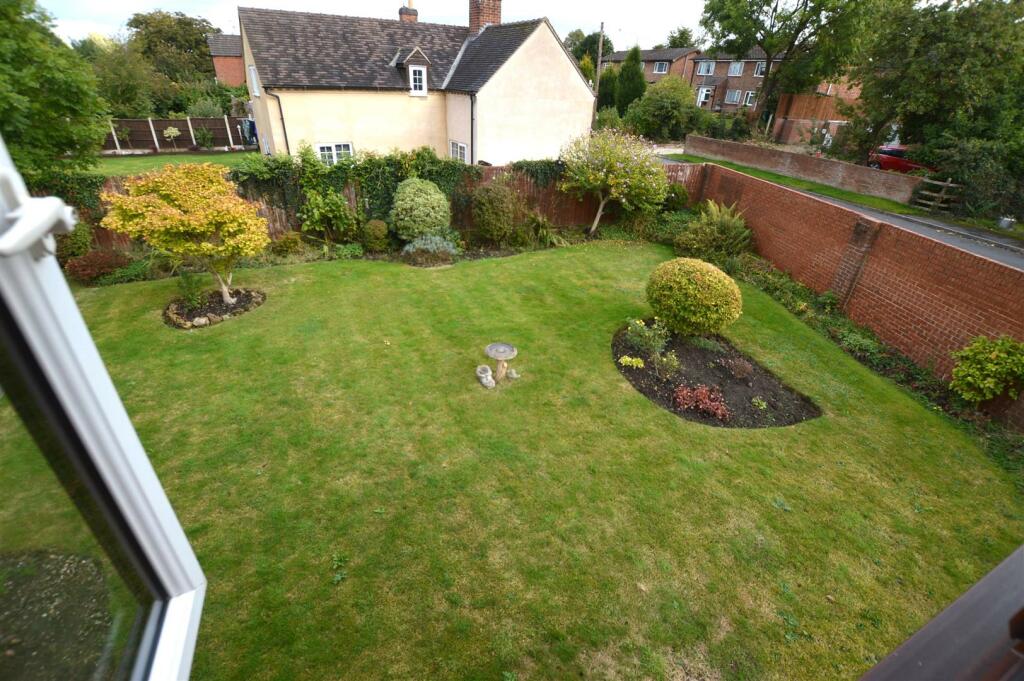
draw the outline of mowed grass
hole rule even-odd
[[[331,262],[239,272],[236,282],[266,290],[268,303],[245,316],[197,333],[172,330],[161,323],[161,308],[176,291],[174,280],[79,291],[83,313],[210,581],[194,669],[196,679],[820,679],[859,676],[1016,548],[1024,534],[1024,504],[1010,481],[965,434],[850,358],[763,294],[744,286],[744,317],[727,332],[734,343],[821,405],[824,416],[794,427],[762,430],[717,429],[686,422],[634,391],[612,364],[610,339],[626,318],[650,315],[643,291],[649,272],[671,253],[659,247],[603,242],[428,271],[377,261]],[[473,379],[485,344],[499,340],[518,345],[521,381],[487,393]],[[25,474],[8,488],[20,508],[36,508]],[[22,446],[11,437],[0,436],[5,459]],[[0,433],[11,433],[12,414],[2,412]],[[54,539],[43,535],[19,538],[19,545]]]
[[[93,172],[106,176],[126,176],[135,175],[159,169],[169,164],[175,165],[185,163],[215,163],[231,168],[237,166],[245,157],[253,155],[253,152],[211,152],[209,153],[173,153],[121,156],[104,156],[100,158]]]

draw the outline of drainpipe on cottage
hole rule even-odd
[[[264,91],[270,96],[274,98],[277,101],[284,140],[287,154],[290,155],[290,146],[287,133],[282,103],[278,95],[270,91],[270,88],[264,86]]]
[[[476,123],[477,119],[476,114],[476,93],[470,95],[471,99],[471,126],[470,149],[470,165],[476,165],[477,161],[476,139],[477,133],[477,127]]]

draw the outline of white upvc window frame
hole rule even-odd
[[[150,568],[164,596],[152,604],[164,610],[152,640],[152,658],[135,660],[135,678],[164,681],[189,678],[207,583],[202,569],[158,479],[89,332],[56,259],[54,234],[71,232],[75,224],[74,212],[56,197],[31,198],[0,137],[0,296],[51,394],[51,407],[61,411],[110,498],[105,502],[118,513],[137,548],[137,554]]]
[[[743,105],[745,107],[750,107],[756,105],[756,91],[747,91],[744,96]]]
[[[737,105],[740,103],[742,96],[742,90],[738,89],[727,89],[724,101],[725,104],[732,105]]]
[[[696,94],[696,103],[698,107],[702,107],[707,103],[712,103],[714,94],[714,87],[698,87]]]
[[[351,158],[354,154],[354,145],[350,142],[335,142],[333,143],[318,143],[315,148],[317,154],[321,161],[329,165],[334,165],[339,162],[342,158]]]
[[[734,61],[730,63],[728,71],[728,76],[733,77],[742,76],[744,69],[744,61]]]
[[[424,97],[428,95],[427,67],[420,65],[413,65],[409,67],[409,95],[416,96]],[[417,89],[417,73],[420,77],[420,87]]]
[[[449,140],[449,144],[450,158],[458,160],[468,164],[468,145],[453,140]]]
[[[255,98],[260,97],[260,90],[257,70],[255,64],[250,64],[247,69],[248,83],[251,96]]]
[[[670,66],[670,62],[666,61],[656,61],[654,64],[653,73],[656,75],[663,75],[669,73]]]
[[[709,76],[714,75],[715,65],[715,61],[699,61],[697,64],[697,75],[705,76]]]
[[[754,77],[764,78],[767,68],[767,61],[759,61],[755,63]]]

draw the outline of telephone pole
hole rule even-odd
[[[598,56],[596,67],[595,82],[595,86],[594,90],[595,98],[592,115],[592,128],[595,123],[598,109],[598,101],[600,89],[603,55],[604,29],[604,22],[602,21],[600,25]]]

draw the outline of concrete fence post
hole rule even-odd
[[[147,118],[151,132],[154,143],[158,152],[160,150],[160,146],[154,126],[151,118]]]
[[[115,146],[116,151],[119,153],[121,152],[121,149],[116,131],[112,119],[111,119],[109,123],[112,136]]]
[[[191,118],[187,116],[186,120],[190,134],[193,146],[197,146],[197,144],[194,133],[193,127],[191,122]]]
[[[228,135],[229,147],[234,147],[233,138],[231,132],[230,124],[227,116],[225,114],[224,119],[225,127]]]

